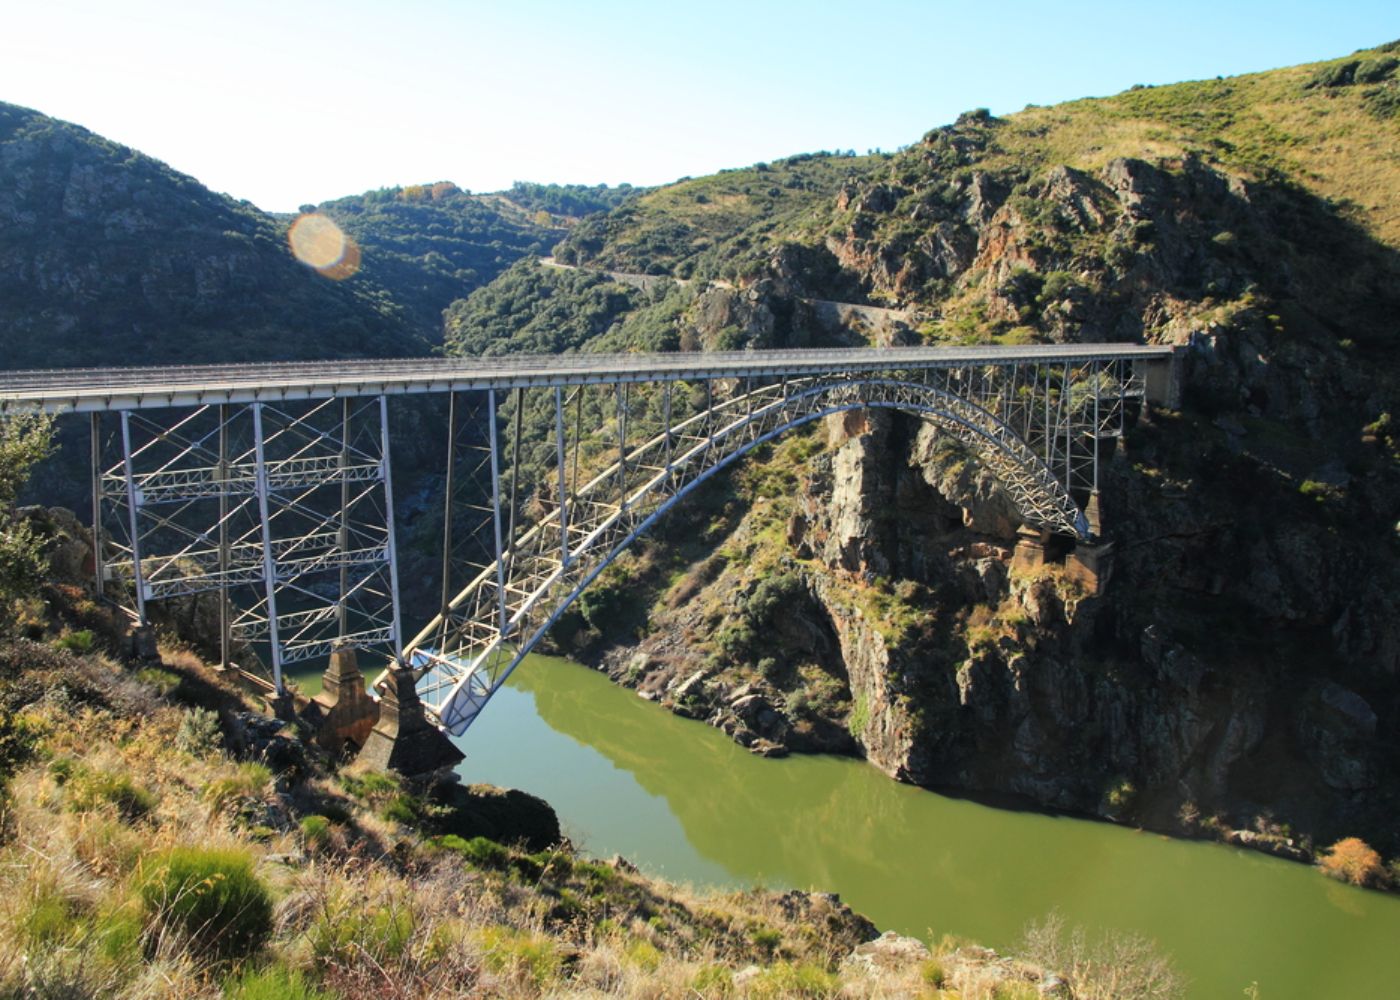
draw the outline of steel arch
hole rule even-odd
[[[406,654],[418,677],[419,695],[440,726],[455,735],[463,733],[521,660],[602,571],[658,519],[707,480],[760,445],[822,417],[866,407],[910,412],[942,428],[973,448],[1028,521],[1083,539],[1090,533],[1084,514],[1041,456],[1004,421],[981,406],[939,387],[900,379],[853,377],[836,379],[811,378],[762,387],[752,393],[737,396],[665,430],[624,457],[623,465],[666,448],[667,461],[655,475],[626,497],[606,495],[620,465],[614,463],[521,536],[509,555],[484,570],[407,647]],[[556,539],[568,533],[570,510],[575,518],[581,504],[605,509],[575,548],[557,552]],[[671,446],[685,429],[708,429],[690,448],[672,458]],[[715,418],[738,413],[736,418],[714,429]]]

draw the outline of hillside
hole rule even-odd
[[[297,262],[287,247],[289,222],[215,193],[163,164],[80,128],[13,105],[0,104],[0,340],[7,368],[245,360],[393,356],[425,353],[441,342],[443,309],[523,257],[545,253],[582,214],[611,207],[634,194],[633,189],[520,183],[504,194],[475,195],[447,183],[383,189],[311,207],[339,223],[358,248],[358,267],[335,280]]]
[[[333,283],[297,262],[287,250],[284,224],[248,205],[217,194],[154,160],[76,127],[12,105],[0,105],[0,322],[0,341],[8,368],[413,354],[427,350],[427,344],[383,290],[359,279]]]
[[[405,310],[417,330],[435,344],[442,334],[442,311],[454,300],[493,280],[516,260],[545,253],[581,217],[612,208],[635,193],[631,187],[561,185],[517,182],[508,192],[475,195],[446,182],[378,190],[323,203],[315,209],[331,217],[357,242],[362,252],[364,279],[391,291],[395,302]]]
[[[781,347],[813,343],[1122,340],[1188,345],[1184,409],[1150,414],[1105,456],[1104,532],[1115,547],[1112,575],[1101,594],[1089,593],[1057,564],[1028,575],[1009,568],[1019,519],[977,465],[913,421],[874,415],[782,442],[699,495],[595,585],[599,593],[556,627],[556,642],[685,714],[710,721],[761,752],[825,749],[859,753],[903,781],[993,793],[1179,832],[1283,841],[1360,834],[1400,853],[1391,818],[1400,797],[1400,754],[1384,735],[1400,723],[1400,575],[1400,441],[1393,424],[1400,397],[1395,317],[1400,314],[1400,117],[1396,113],[1397,44],[1327,62],[1228,79],[1150,88],[997,118],[976,110],[888,157],[817,157],[677,182],[574,229],[555,252],[575,273],[523,263],[449,311],[448,346],[469,351]],[[815,308],[822,299],[899,305],[909,321],[878,329]],[[694,278],[639,290],[587,269]],[[814,170],[798,184],[757,187],[773,170]],[[781,656],[759,639],[776,629],[785,636]]]

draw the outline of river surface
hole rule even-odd
[[[1156,941],[1192,983],[1191,998],[1238,998],[1255,981],[1263,1000],[1400,997],[1400,898],[1343,886],[1302,865],[1215,844],[1180,841],[1098,822],[988,807],[896,783],[864,762],[834,757],[757,758],[705,724],[679,718],[586,668],[560,660],[532,655],[458,744],[468,755],[460,769],[465,779],[524,789],[549,801],[575,844],[598,857],[622,854],[649,873],[703,885],[831,890],[880,926],[929,940],[951,932],[996,948],[1014,948],[1027,925],[1057,909],[1068,925],[1135,931]]]

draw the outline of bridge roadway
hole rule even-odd
[[[1118,360],[1168,362],[1174,350],[1168,346],[1096,343],[1011,346],[849,348],[701,353],[518,355],[466,358],[423,358],[86,369],[54,369],[0,372],[0,411],[37,408],[51,413],[120,411],[170,407],[475,390],[736,377],[788,376],[953,368],[971,365],[1068,364]]]

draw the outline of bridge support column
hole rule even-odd
[[[316,743],[335,755],[340,755],[348,746],[362,747],[380,716],[380,706],[369,696],[353,647],[345,646],[333,651],[323,677],[322,691],[303,709],[302,718],[316,729]]]
[[[379,719],[371,731],[357,759],[357,765],[377,771],[391,770],[405,776],[421,776],[453,766],[464,758],[464,754],[440,731],[428,721],[416,690],[413,670],[396,664],[388,670],[383,683]]]

